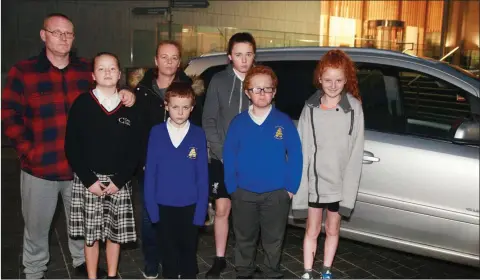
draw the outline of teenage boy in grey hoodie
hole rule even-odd
[[[208,87],[203,113],[202,124],[205,131],[210,150],[210,160],[209,173],[211,188],[211,194],[215,200],[215,206],[216,210],[215,214],[214,227],[216,250],[216,257],[212,266],[205,276],[208,278],[219,278],[221,272],[226,268],[225,254],[229,228],[229,222],[228,220],[231,208],[231,201],[226,189],[224,182],[223,157],[222,152],[225,138],[230,122],[235,116],[243,111],[248,109],[249,104],[249,100],[243,91],[243,81],[246,74],[253,64],[256,51],[256,44],[253,36],[249,33],[236,33],[229,40],[227,53],[231,64],[228,65],[226,69],[214,75]]]

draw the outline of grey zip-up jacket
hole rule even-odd
[[[208,87],[203,110],[202,124],[209,146],[210,156],[218,160],[223,160],[222,152],[226,134],[231,121],[237,114],[249,108],[249,99],[243,91],[243,83],[234,73],[232,65],[228,65],[226,69],[218,73],[213,76]]]
[[[328,203],[340,201],[340,208],[339,213],[343,216],[349,217],[354,207],[358,191],[362,167],[364,146],[364,117],[361,102],[348,93],[342,95],[342,99],[336,107],[331,109],[320,109],[322,91],[317,91],[306,103],[301,114],[298,125],[298,129],[302,143],[303,161],[303,169],[301,182],[298,192],[294,196],[292,202],[293,215],[297,218],[303,218],[307,217],[308,202],[321,203]]]

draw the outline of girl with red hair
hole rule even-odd
[[[312,268],[317,247],[317,239],[321,231],[323,214],[326,208],[326,218],[325,225],[326,235],[322,274],[323,280],[332,278],[331,268],[338,244],[341,216],[349,217],[354,207],[358,190],[361,171],[364,145],[364,118],[359,93],[355,67],[351,59],[342,50],[331,50],[324,55],[317,65],[314,76],[314,82],[318,90],[306,103],[301,114],[298,125],[298,129],[302,143],[303,155],[303,171],[300,187],[292,202],[293,213],[295,217],[307,217],[307,223],[303,246],[304,252],[304,264],[305,272],[302,276],[303,279],[312,279]]]

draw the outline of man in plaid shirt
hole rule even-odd
[[[70,52],[74,38],[74,26],[70,19],[62,14],[51,14],[45,18],[43,27],[39,33],[46,46],[38,56],[19,62],[10,69],[2,96],[1,108],[3,133],[9,138],[19,157],[21,164],[21,188],[22,212],[25,223],[23,247],[23,261],[26,277],[32,279],[43,278],[49,258],[48,235],[52,219],[57,205],[58,193],[62,195],[67,219],[69,219],[73,175],[66,158],[64,150],[64,141],[68,112],[75,99],[83,92],[87,92],[92,84],[92,67],[87,60],[77,57]],[[84,252],[84,240],[69,240],[69,247],[76,272],[87,278]],[[132,106],[135,101],[133,93],[123,89],[120,93],[124,106]],[[108,135],[99,135],[99,137],[108,137]]]

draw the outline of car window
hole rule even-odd
[[[388,132],[401,133],[404,129],[404,119],[402,115],[402,108],[399,95],[398,84],[398,79],[388,70],[378,65],[368,64],[357,64],[357,76],[360,94],[362,99],[362,105],[364,113],[365,129],[383,132]]]
[[[468,93],[461,89],[445,81],[438,78],[414,71],[405,69],[399,69],[400,87],[402,94],[407,125],[407,133],[417,134],[436,138],[449,139],[451,127],[467,119],[471,118],[470,106],[467,98]]]
[[[317,90],[313,84],[313,79],[314,71],[317,61],[313,60],[311,61],[264,61],[258,63],[272,68],[278,78],[278,83],[277,92],[274,101],[276,108],[290,116],[294,120],[298,120],[306,100]]]
[[[441,79],[422,73],[408,69],[383,65],[360,63],[357,67],[357,75],[364,113],[365,125],[366,129],[390,133],[402,133],[411,134],[438,139],[451,140],[450,128],[455,125],[471,117],[470,108],[467,97],[469,93]]]
[[[216,65],[218,66],[213,66],[209,68],[208,67],[205,71],[204,70],[200,76],[204,83],[205,89],[207,89],[211,80],[215,74],[223,70],[225,70],[226,66],[227,65]]]
[[[204,102],[209,84],[214,75],[219,72],[225,69],[226,67],[226,65],[216,65],[218,66],[213,66],[209,68],[208,68],[200,74],[200,77],[203,81],[204,82],[205,94],[204,98],[202,98],[203,103]]]

